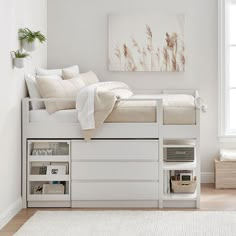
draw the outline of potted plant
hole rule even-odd
[[[46,41],[46,37],[39,31],[31,31],[30,29],[26,28],[22,28],[18,30],[19,35],[19,39],[22,43],[22,47],[27,51],[33,51],[37,48],[38,42],[42,43]]]
[[[14,57],[14,63],[15,67],[19,68],[23,68],[24,66],[25,57],[26,59],[29,55],[28,53],[20,51],[21,50],[16,50],[18,51],[13,51]]]

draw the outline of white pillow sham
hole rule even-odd
[[[36,74],[42,76],[53,75],[57,75],[62,76],[62,71],[63,69],[50,69],[36,68]],[[71,66],[64,69],[64,70],[65,70],[69,73],[70,71],[70,73],[75,71],[78,72],[77,74],[79,74],[79,67],[78,65],[73,65],[75,66]]]
[[[27,86],[28,91],[30,98],[42,98],[41,94],[40,93],[38,85],[36,79],[36,77],[32,75],[26,75],[25,78]],[[32,101],[34,102],[31,102],[32,109],[36,110],[39,109],[45,109],[45,105],[44,102]],[[50,75],[48,76],[43,76],[47,79],[63,79],[58,75]]]
[[[50,79],[44,76],[36,76],[36,78],[40,93],[43,98],[76,98],[77,94],[81,88],[85,87],[85,83],[79,78],[75,78],[68,80],[63,80],[58,76],[60,78],[56,79]],[[59,102],[45,102],[46,109],[48,113],[52,113],[58,111],[58,110],[73,109],[75,108],[75,102],[65,102],[61,101]]]
[[[41,95],[40,95],[36,80],[35,76],[28,74],[26,76],[25,74],[25,79],[28,91],[30,98],[41,98]],[[31,102],[31,105],[34,110],[40,109],[44,109],[45,107],[44,102],[37,102],[33,101],[35,102]]]

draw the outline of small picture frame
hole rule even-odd
[[[192,181],[193,179],[193,174],[191,173],[180,173],[180,181]]]
[[[51,162],[51,164],[49,165],[56,166],[65,166],[66,170],[66,174],[69,174],[69,163],[63,162]]]
[[[47,167],[47,175],[65,175],[66,173],[66,166],[60,165],[61,166],[57,165],[59,166],[54,165],[50,165],[48,166]]]
[[[31,173],[33,175],[46,175],[47,171],[47,166],[32,166]]]

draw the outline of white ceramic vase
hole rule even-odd
[[[36,50],[38,46],[38,40],[37,39],[35,40],[31,43],[29,43],[25,40],[22,41],[22,46],[26,51],[31,52]]]
[[[23,68],[24,67],[25,59],[26,58],[14,58],[14,66],[18,68]]]

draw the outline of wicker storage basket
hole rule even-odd
[[[223,161],[215,160],[215,186],[217,189],[224,188],[236,188],[236,161]]]
[[[194,193],[196,189],[196,178],[192,181],[179,181],[179,180],[177,181],[173,179],[171,179],[172,192],[173,191],[175,193]]]

